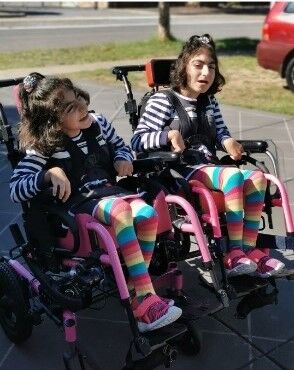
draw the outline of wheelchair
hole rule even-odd
[[[201,282],[207,288],[216,292],[225,307],[229,306],[232,300],[240,298],[236,311],[236,317],[243,319],[254,309],[270,304],[276,303],[278,291],[276,280],[283,278],[290,280],[294,279],[294,270],[288,269],[273,277],[263,279],[246,275],[231,277],[226,276],[223,260],[227,247],[227,229],[224,215],[223,196],[221,192],[210,190],[197,180],[186,181],[176,170],[178,166],[192,164],[196,154],[192,147],[188,148],[181,154],[162,151],[144,152],[137,154],[136,171],[142,185],[145,179],[164,185],[166,191],[165,196],[166,201],[169,205],[173,228],[183,239],[190,235],[195,235],[196,251],[190,251],[188,244],[180,258],[190,259],[194,257],[199,258],[201,263],[198,267]],[[278,169],[276,157],[271,149],[272,142],[264,140],[239,140],[246,151],[241,160],[233,161],[228,155],[220,154],[220,163],[224,165],[249,166],[263,171],[268,182],[261,225],[256,246],[268,253],[270,249],[285,250],[294,250],[294,221],[285,186],[278,178]],[[137,126],[140,116],[149,97],[161,88],[168,88],[170,83],[169,78],[170,69],[175,60],[171,59],[153,59],[143,65],[126,65],[113,67],[112,72],[118,80],[122,82],[126,94],[125,111],[129,118],[129,122],[133,131]],[[147,84],[151,89],[144,95],[138,105],[134,97],[129,74],[134,72],[145,72]],[[285,228],[285,235],[277,235],[263,232],[266,228],[273,229],[272,207],[279,207],[283,212]],[[187,200],[191,208],[176,202],[174,197],[180,195]],[[271,174],[264,160],[258,158],[267,157],[275,175]],[[153,166],[146,166],[144,161],[153,161]],[[175,191],[176,183],[180,186],[180,191]],[[191,213],[196,219],[190,218]]]
[[[183,292],[183,274],[175,261],[184,259],[190,248],[190,237],[186,233],[174,231],[166,199],[176,207],[180,206],[190,214],[190,222],[181,222],[180,230],[192,231],[200,228],[199,219],[187,200],[175,195],[165,195],[165,190],[161,186],[154,192],[157,183],[145,180],[144,184],[154,191],[147,193],[148,201],[154,206],[160,216],[156,252],[151,264],[151,271],[154,276],[153,283],[155,289],[164,289],[166,295],[176,298],[177,303],[183,310],[183,315],[174,323],[160,329],[142,334],[139,330],[131,308],[130,297],[126,282],[126,270],[120,259],[115,239],[110,227],[97,222],[93,217],[85,214],[70,215],[65,207],[49,193],[45,192],[31,201],[21,203],[25,238],[18,223],[9,226],[15,245],[7,255],[0,256],[0,322],[7,337],[14,343],[19,344],[31,337],[33,326],[40,324],[44,315],[48,316],[58,327],[62,328],[69,349],[62,354],[65,370],[73,370],[77,364],[80,369],[99,369],[98,365],[85,348],[77,340],[77,312],[103,302],[110,296],[118,298],[127,315],[132,336],[123,369],[152,369],[162,364],[169,368],[176,359],[178,346],[186,354],[195,355],[201,350],[201,337],[197,328],[197,321],[200,317],[222,309],[226,300],[214,299],[201,305],[195,297],[189,298]],[[17,138],[7,120],[3,106],[0,103],[0,142],[6,146],[7,156],[12,168],[16,166],[23,155],[18,148]],[[199,237],[195,231],[194,235],[202,249],[205,265],[212,264],[212,259],[203,235]],[[135,161],[134,167],[152,167],[155,163],[153,159]],[[15,86],[21,82],[22,78],[0,81],[0,87]],[[76,207],[89,199],[91,195],[84,197],[78,196],[71,201],[71,207]],[[121,179],[121,185],[127,185],[133,189],[137,188],[138,177],[133,181]]]

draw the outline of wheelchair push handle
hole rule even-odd
[[[17,85],[22,82],[23,82],[23,77],[19,77],[21,78],[9,79],[0,80],[0,88],[8,87]]]
[[[118,79],[122,79],[120,78],[122,75],[127,76],[128,74],[128,72],[134,72],[145,71],[145,65],[127,65],[123,66],[117,66],[113,67],[112,72],[113,74],[117,76]]]

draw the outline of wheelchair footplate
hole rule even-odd
[[[199,278],[200,274],[197,270],[195,272],[195,265],[197,262],[194,257],[189,263],[183,261],[178,263],[179,268],[183,273],[185,277],[184,284],[181,290],[178,291],[170,289],[166,289],[164,294],[160,295],[174,300],[176,306],[182,309],[183,313],[179,320],[181,322],[185,323],[190,320],[197,320],[203,317],[221,310],[225,307],[220,297],[214,289],[207,289],[207,285],[204,285]]]
[[[187,332],[187,326],[178,322],[175,322],[171,324],[156,330],[140,334],[141,335],[132,342],[126,357],[126,365],[122,370],[149,370],[154,369],[161,365],[169,368],[176,361],[177,351],[174,345],[180,342]],[[143,349],[143,353],[138,352],[138,346]],[[148,342],[148,346],[144,349],[144,342]]]
[[[254,276],[246,275],[242,275],[228,278],[228,283],[232,286],[233,290],[236,295],[236,298],[241,297],[244,295],[264,287],[266,287],[271,284],[274,285],[272,282],[276,279],[286,278],[288,280],[294,280],[294,269],[285,269],[277,274],[271,277],[267,278],[261,278]]]
[[[185,295],[174,298],[176,305],[181,308],[183,312],[182,315],[178,321],[186,323],[191,320],[197,320],[203,317],[216,312],[223,309],[223,305],[221,301],[215,296],[206,297],[202,296],[196,296],[191,292],[186,291]]]
[[[181,320],[177,320],[177,321],[171,324],[156,330],[151,331],[141,334],[148,339],[152,349],[161,346],[165,343],[175,339],[179,336],[183,335],[186,331],[187,329],[185,325],[179,322]]]
[[[288,280],[294,280],[294,269],[285,269],[273,277],[276,279],[281,278],[286,278]]]

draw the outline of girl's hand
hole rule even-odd
[[[171,148],[172,152],[182,152],[184,151],[186,147],[182,136],[178,130],[171,130],[169,131],[168,132],[168,140],[171,144]]]
[[[71,193],[71,185],[66,175],[62,169],[58,167],[53,167],[46,172],[44,178],[46,183],[50,183],[51,182],[53,186],[53,196],[55,197],[57,196],[62,202],[66,202],[68,199]]]
[[[131,176],[133,172],[133,166],[131,162],[129,161],[120,160],[114,162],[114,167],[117,172],[118,176],[122,177],[123,176]]]
[[[224,140],[223,144],[227,152],[231,157],[232,159],[236,160],[240,160],[244,151],[244,147],[233,138],[229,138]]]

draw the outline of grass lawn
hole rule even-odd
[[[221,103],[266,111],[294,116],[294,93],[284,87],[285,83],[276,72],[262,69],[257,63],[255,56],[249,55],[235,56],[237,55],[229,56],[226,55],[219,58],[221,70],[226,79],[226,83],[222,90],[216,96]],[[82,78],[87,79],[96,80],[101,83],[111,84],[115,83],[115,76],[111,74],[111,70],[102,69],[94,71],[87,71],[71,74],[72,79],[78,79]],[[147,87],[144,73],[140,72],[129,73],[129,78],[134,89],[140,89],[147,91]],[[122,84],[120,81],[115,84]]]
[[[224,39],[216,41],[220,62],[220,69],[228,82],[217,96],[222,103],[290,115],[294,115],[293,93],[284,87],[285,81],[281,79],[278,73],[264,69],[258,66],[255,56],[255,50],[258,40],[244,38]],[[40,66],[92,63],[103,61],[112,61],[114,66],[118,60],[142,59],[142,62],[151,58],[170,57],[176,56],[181,49],[182,42],[177,40],[162,42],[154,38],[143,42],[111,43],[74,48],[43,50],[36,50],[21,52],[0,54],[0,69],[27,67],[31,67],[36,70]],[[115,83],[115,79],[110,70],[101,70],[85,71],[70,75],[74,78],[85,78],[96,79],[101,83]],[[146,86],[143,73],[133,73],[130,77],[134,88],[141,88],[146,91]]]

